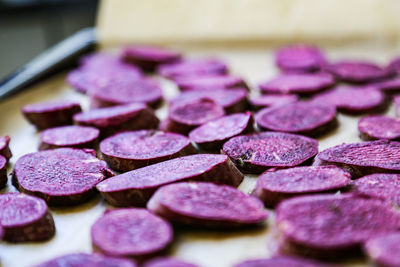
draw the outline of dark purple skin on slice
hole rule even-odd
[[[46,129],[40,133],[40,138],[41,142],[39,146],[39,150],[44,150],[64,147],[83,148],[94,148],[97,144],[98,138],[100,134],[99,130],[95,128],[86,126],[79,126],[73,125],[71,126],[64,126]]]
[[[27,154],[18,159],[14,167],[13,176],[13,185],[21,192],[39,197],[45,200],[48,205],[57,206],[80,204],[88,200],[95,192],[95,187],[97,183],[113,175],[113,173],[107,168],[107,164],[103,161],[96,158],[96,151],[89,149],[84,150],[69,148],[59,148],[52,150],[48,150]]]
[[[258,178],[256,187],[253,194],[263,201],[266,206],[273,207],[283,200],[289,198],[306,194],[335,192],[336,191],[346,187],[351,181],[351,174],[335,166],[305,166],[303,167],[297,167],[273,171],[266,171]]]
[[[298,96],[296,95],[288,95],[270,94],[266,94],[268,95],[263,95],[253,98],[249,98],[249,102],[251,106],[254,110],[258,110],[263,108],[281,105],[292,103],[298,101]]]
[[[327,73],[316,73],[314,74],[285,74],[281,75],[274,79],[266,82],[259,85],[262,93],[271,94],[295,94],[308,95],[320,92],[334,85],[335,83],[333,76]]]
[[[131,257],[140,260],[156,255],[166,249],[172,241],[173,237],[173,229],[169,223],[156,215],[144,209],[132,208],[127,209],[117,209],[108,211],[94,223],[91,229],[91,237],[94,250],[106,255],[120,257]]]
[[[312,102],[324,105],[331,105],[336,107],[338,111],[348,114],[353,114],[355,115],[365,113],[375,113],[384,111],[387,107],[387,100],[384,94],[374,86],[361,86],[357,87],[351,86],[338,86],[333,89],[329,91],[319,94],[312,98]]]
[[[283,201],[276,209],[276,220],[278,229],[284,241],[280,252],[287,254],[294,254],[318,258],[335,259],[349,257],[353,257],[359,254],[363,242],[374,236],[398,230],[400,227],[400,215],[393,209],[391,205],[376,199],[368,199],[354,196],[350,194],[332,195],[322,194],[324,195],[318,195],[298,197]]]
[[[12,157],[12,153],[9,147],[9,145],[11,138],[8,136],[0,136],[0,155],[4,156],[5,157],[7,161]]]
[[[221,227],[238,227],[242,226],[262,223],[268,216],[268,212],[264,208],[263,203],[256,198],[248,195],[233,187],[224,185],[217,185],[212,183],[192,182],[183,182],[166,185],[157,190],[147,204],[147,209],[175,223],[184,224],[194,226]]]
[[[158,126],[159,120],[155,115],[153,111],[148,108],[143,104],[132,104],[126,105],[96,109],[77,114],[73,118],[76,123],[83,126],[90,126],[100,129],[102,137],[109,136],[121,131],[145,129],[156,129]]]
[[[361,139],[367,141],[375,140],[379,139],[399,141],[400,139],[400,119],[386,116],[382,115],[378,115],[376,116],[369,116],[361,118],[358,123],[358,131],[359,129]]]
[[[343,61],[337,63],[331,64],[324,67],[324,69],[334,75],[338,79],[342,81],[353,83],[364,83],[377,81],[387,79],[393,76],[394,72],[389,69],[382,68],[376,64],[364,61]]]
[[[146,79],[138,79],[134,77],[119,75],[117,79],[109,79],[99,86],[90,88],[88,93],[91,97],[91,106],[95,108],[104,107],[134,103],[143,103],[156,108],[162,100],[162,92],[160,87],[154,80]]]
[[[137,267],[136,263],[132,260],[128,259],[106,256],[98,254],[74,253],[70,254],[58,257],[35,266],[36,267],[78,267],[82,266],[91,267]]]
[[[398,74],[400,74],[400,57],[396,57],[398,58],[393,59],[389,64],[387,68],[397,73]]]
[[[324,134],[333,129],[338,125],[336,118],[336,110],[334,106],[320,104],[308,102],[296,102],[274,107],[262,109],[255,116],[256,123],[261,130],[293,133],[311,136],[318,136]]]
[[[179,77],[199,75],[213,75],[211,74],[219,75],[228,74],[228,69],[227,65],[223,62],[217,59],[195,59],[193,60],[186,60],[178,63],[161,65],[157,70],[160,75],[165,77],[174,79]]]
[[[191,263],[184,262],[180,260],[168,257],[162,257],[164,258],[159,258],[151,260],[147,262],[142,266],[145,267],[197,267],[199,266]]]
[[[145,71],[153,71],[161,64],[167,64],[176,62],[181,59],[181,53],[168,49],[164,47],[146,45],[136,45],[132,46],[128,46],[123,49],[121,54],[121,58],[126,62],[128,62],[138,66]]]
[[[395,113],[397,117],[400,117],[400,96],[396,96],[396,98],[395,96],[393,100],[395,107]]]
[[[234,267],[275,267],[279,266],[292,267],[326,267],[331,266],[324,263],[319,262],[308,259],[290,256],[276,256],[276,257],[265,259],[260,259],[248,260],[238,264],[234,265]]]
[[[115,206],[144,206],[148,200],[158,188],[164,185],[176,182],[185,181],[205,181],[231,185],[237,187],[243,181],[243,175],[225,155],[207,154],[196,154],[166,161],[124,173],[108,179],[98,184],[97,189],[109,203]]]
[[[249,133],[253,131],[253,122],[252,115],[249,111],[245,113],[238,113],[226,116],[220,118],[206,123],[196,128],[189,133],[189,138],[199,146],[202,150],[216,151],[220,150],[222,146],[229,138],[242,134]]]
[[[51,215],[45,202],[41,199],[36,197],[18,193],[5,193],[0,195],[0,224],[4,231],[4,235],[3,239],[10,242],[19,242],[46,241],[53,237],[55,233],[55,227],[52,215]]]
[[[192,145],[189,139],[182,135],[174,133],[169,133],[153,130],[141,130],[139,131],[129,131],[120,133],[104,139],[100,144],[100,148],[103,158],[112,169],[119,171],[124,172],[150,165],[174,158],[188,155],[196,153],[196,149]]]
[[[368,256],[374,264],[374,266],[385,267],[395,267],[400,266],[400,233],[394,232],[372,238],[368,240],[364,245],[364,251]]]
[[[243,88],[238,88],[226,89],[220,88],[222,89],[208,90],[194,90],[183,92],[177,97],[171,100],[170,103],[172,105],[179,103],[200,99],[205,97],[214,100],[218,104],[222,106],[227,114],[235,113],[240,112],[244,112],[247,108],[247,99],[248,91]]]
[[[175,79],[175,81],[180,90],[184,91],[197,90],[213,90],[217,88],[224,88],[228,89],[237,87],[248,88],[248,87],[244,80],[238,76],[226,75],[210,75],[204,76],[192,76],[179,78]]]
[[[77,113],[81,112],[82,110],[78,102],[68,101],[60,101],[56,102],[44,102],[26,105],[21,109],[26,119],[38,129],[41,130],[53,127],[59,126],[68,125],[72,124],[72,117]]]
[[[293,134],[274,132],[264,132],[260,133],[236,136],[232,138],[224,144],[221,152],[229,156],[238,168],[247,173],[260,173],[269,168],[276,167],[292,167],[307,163],[309,161],[318,153],[318,144],[317,140],[303,136]]]
[[[390,94],[399,93],[400,91],[400,77],[396,77],[392,79],[379,82],[371,83],[370,85],[374,86],[381,90],[382,92]]]
[[[165,125],[165,131],[175,132],[180,133],[185,135],[195,128],[203,124],[215,119],[222,117],[225,113],[223,108],[211,99],[207,98],[201,98],[181,103],[177,103],[171,106],[169,110],[168,120]]]
[[[8,178],[7,175],[7,162],[6,158],[0,155],[0,189],[4,188],[6,186]]]
[[[302,72],[304,73],[317,71],[324,65],[326,61],[322,52],[317,47],[309,45],[305,45],[297,44],[283,47],[279,49],[276,53],[275,58],[275,63],[282,71],[287,72]]]
[[[348,144],[343,144],[326,149],[320,152],[316,157],[313,165],[335,165],[350,172],[353,179],[373,173],[396,173],[400,172],[400,142],[382,140]]]

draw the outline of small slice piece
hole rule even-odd
[[[260,110],[255,116],[256,123],[260,129],[265,130],[293,133],[311,136],[318,136],[324,134],[333,129],[338,125],[336,118],[336,110],[334,106],[320,104],[309,102],[295,102],[287,104]]]
[[[41,142],[39,146],[39,150],[44,150],[64,147],[83,148],[93,148],[96,146],[100,132],[98,129],[92,127],[71,125],[73,126],[64,126],[46,129],[40,133],[40,138]]]
[[[85,267],[83,266],[90,267],[137,267],[134,261],[128,259],[120,258],[105,256],[98,254],[74,253],[70,254],[58,257],[35,266],[36,267]]]
[[[237,227],[254,224],[258,224],[264,221],[268,217],[268,212],[264,208],[263,203],[256,198],[248,195],[235,188],[224,185],[216,185],[212,183],[186,182],[181,182],[164,186],[157,190],[147,204],[148,209],[172,222],[186,224],[196,226],[221,227]]]
[[[189,133],[189,138],[194,142],[201,148],[205,150],[217,150],[221,149],[222,145],[230,138],[237,135],[246,133],[250,133],[253,129],[253,123],[252,116],[250,112],[244,113],[239,113],[226,116],[220,118],[206,123],[196,128]]]
[[[268,94],[266,95],[262,95],[257,97],[251,98],[250,98],[249,102],[252,107],[254,110],[258,110],[263,108],[281,105],[292,103],[298,101],[298,96],[296,95]]]
[[[216,59],[192,59],[190,60],[186,60],[178,63],[161,65],[158,69],[157,72],[162,76],[173,79],[179,77],[201,75],[222,75],[228,73],[228,69],[226,64],[220,60]]]
[[[394,232],[374,237],[368,240],[367,241],[364,246],[364,250],[369,257],[371,259],[375,266],[386,267],[396,267],[400,266],[400,232]]]
[[[262,92],[262,93],[273,94],[295,94],[308,95],[316,93],[324,90],[334,85],[335,81],[332,75],[325,73],[317,73],[313,74],[284,74],[274,79],[261,84],[259,86]]]
[[[377,82],[370,84],[371,85],[381,90],[382,92],[391,94],[400,92],[400,77],[395,77],[395,78],[388,80]]]
[[[260,259],[248,260],[238,264],[234,265],[234,267],[276,267],[280,266],[289,267],[326,267],[330,266],[320,262],[319,262],[308,259],[290,256],[275,256],[275,257],[267,259]]]
[[[41,199],[36,197],[18,193],[5,193],[0,195],[0,224],[4,231],[4,235],[3,239],[10,242],[20,242],[43,241],[48,240],[54,236],[55,232],[55,227],[52,215],[51,215],[45,202]]]
[[[269,168],[274,167],[292,167],[303,164],[313,158],[318,152],[318,144],[317,140],[299,135],[275,132],[263,132],[260,133],[236,136],[232,138],[223,145],[222,153],[228,155],[238,168],[247,173],[260,173]]]
[[[143,267],[198,267],[197,265],[190,263],[184,262],[180,260],[168,257],[163,257],[161,258],[157,258],[149,261],[144,264]]]
[[[13,185],[21,192],[37,196],[44,199],[50,205],[73,205],[82,203],[89,199],[95,192],[95,185],[104,179],[113,175],[107,167],[105,162],[96,158],[96,151],[89,149],[84,150],[69,148],[59,148],[52,150],[48,150],[27,154],[18,159],[14,167],[13,178]]]
[[[7,161],[12,157],[12,153],[9,147],[10,139],[12,139],[8,136],[3,136],[5,137],[0,136],[0,155],[4,156],[7,160]]]
[[[118,206],[144,206],[153,193],[160,187],[167,184],[188,180],[207,181],[231,185],[237,187],[243,181],[243,175],[225,155],[207,154],[196,154],[166,161],[121,174],[106,180],[98,184],[97,188],[106,200],[113,205]]]
[[[124,172],[164,161],[170,159],[195,153],[196,151],[188,138],[182,135],[173,133],[166,133],[154,130],[141,130],[139,131],[133,131],[123,132],[104,139],[100,144],[100,150],[104,159],[112,169],[119,171]]]
[[[175,81],[180,90],[184,91],[197,90],[213,90],[217,88],[224,88],[228,89],[237,87],[248,88],[248,87],[244,80],[238,76],[228,75],[210,75],[204,76],[192,76],[179,78],[175,79]]]
[[[132,257],[140,260],[146,258],[156,255],[166,249],[172,241],[173,237],[173,230],[169,223],[161,218],[144,209],[131,208],[129,209],[119,209],[106,211],[104,215],[97,220],[93,225],[91,229],[91,236],[93,249],[106,255],[120,257]]]
[[[7,162],[6,158],[0,155],[0,189],[3,189],[7,184],[8,179],[7,174]]]
[[[361,118],[358,123],[358,131],[359,129],[361,139],[367,141],[381,139],[399,141],[400,139],[400,119],[393,118],[386,116],[380,115],[375,116],[369,116]]]
[[[129,130],[152,129],[157,128],[159,121],[152,110],[148,108],[143,104],[132,104],[96,109],[77,114],[73,118],[77,124],[85,126],[90,126],[100,129],[102,137],[109,136],[120,131]]]
[[[59,126],[68,125],[72,124],[72,119],[73,115],[82,111],[79,103],[71,101],[59,101],[55,102],[44,102],[26,105],[21,109],[26,119],[38,129],[41,130],[48,128]]]

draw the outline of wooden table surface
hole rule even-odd
[[[180,259],[195,263],[205,267],[227,267],[246,259],[269,256],[274,252],[273,223],[273,213],[270,217],[265,227],[249,230],[243,230],[227,232],[219,231],[177,229],[174,243],[170,253]],[[4,242],[0,242],[0,257],[3,267],[18,267],[30,266],[63,254],[74,252],[91,252],[91,245],[89,233],[91,225],[107,209],[107,203],[99,195],[86,204],[69,208],[51,208],[54,217],[56,226],[56,236],[48,242],[38,243],[12,244]],[[87,97],[71,89],[65,82],[65,72],[40,84],[0,104],[0,135],[10,135],[13,155],[8,171],[10,173],[13,165],[18,158],[27,153],[37,151],[38,141],[38,134],[33,126],[29,125],[22,116],[20,109],[23,105],[46,100],[67,99],[78,100],[86,110],[89,103]],[[242,47],[238,46],[228,48],[221,45],[204,47],[186,46],[176,46],[185,52],[190,57],[210,55],[220,57],[228,62],[233,73],[243,76],[254,88],[258,83],[274,76],[277,72],[273,64],[273,50],[265,46]],[[373,59],[380,63],[384,63],[389,59],[400,52],[397,46],[393,44],[375,42],[361,44],[355,43],[344,46],[325,48],[330,59],[350,58],[362,58]],[[345,142],[358,142],[357,121],[360,117],[352,117],[338,114],[340,125],[337,130],[319,139],[319,146],[320,150]],[[158,78],[162,83],[166,98],[170,98],[179,93],[173,84],[165,80]],[[239,188],[245,192],[250,193],[255,185],[256,177],[247,176]],[[166,105],[157,110],[157,114],[162,120],[166,115]],[[364,266],[367,262],[346,262],[350,266]],[[16,191],[9,181],[8,187],[0,192]],[[393,106],[387,113],[393,114]]]

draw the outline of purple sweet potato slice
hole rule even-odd
[[[144,264],[143,267],[198,267],[197,265],[190,263],[185,262],[174,258],[168,257],[160,257],[162,258],[157,258],[149,261]]]
[[[73,118],[76,123],[83,126],[90,126],[100,129],[102,137],[111,135],[120,131],[131,130],[150,129],[154,129],[158,127],[159,120],[155,115],[153,111],[146,107],[146,105],[137,103],[128,105],[116,106],[105,108],[96,109],[81,113],[75,115]]]
[[[234,265],[234,267],[275,267],[279,266],[292,267],[326,267],[330,266],[324,263],[320,262],[318,262],[313,260],[290,256],[276,256],[276,257],[265,259],[261,259],[247,260],[238,264]]]
[[[400,119],[386,116],[382,115],[377,115],[375,116],[369,116],[361,118],[358,123],[358,131],[359,129],[361,139],[367,141],[375,140],[380,139],[400,141]]]
[[[400,77],[395,77],[395,78],[378,82],[373,83],[369,84],[381,90],[382,92],[390,94],[399,93],[400,91]]]
[[[147,204],[147,208],[153,212],[167,219],[171,222],[196,226],[221,227],[236,227],[261,223],[267,218],[268,213],[261,201],[254,197],[247,195],[241,191],[233,187],[224,185],[217,185],[213,183],[195,182],[183,182],[163,186],[156,191]]]
[[[285,74],[281,75],[274,79],[266,82],[259,85],[262,93],[273,94],[295,94],[308,95],[316,93],[324,90],[334,85],[335,83],[333,76],[327,73],[317,73],[313,74]]]
[[[93,54],[86,55],[80,58],[80,68],[85,69],[95,70],[96,71],[100,70],[114,71],[118,72],[122,70],[129,70],[136,73],[141,74],[141,72],[139,68],[133,65],[129,64],[125,62],[117,55],[105,53],[91,53]]]
[[[175,81],[180,90],[184,91],[197,90],[213,90],[217,88],[224,88],[228,89],[237,87],[248,88],[247,84],[245,82],[241,77],[230,75],[210,75],[204,76],[192,76],[179,78],[175,79]]]
[[[240,112],[244,112],[247,107],[247,98],[248,92],[246,89],[240,88],[225,89],[221,89],[209,90],[194,90],[183,92],[178,96],[170,101],[171,106],[178,103],[200,99],[205,97],[214,100],[218,104],[222,106],[227,114],[235,113]]]
[[[282,71],[287,72],[311,72],[318,71],[321,67],[326,61],[323,54],[321,50],[315,46],[300,44],[295,45],[291,45],[280,48],[276,53],[275,58],[275,63]]]
[[[398,230],[400,226],[400,214],[394,210],[391,205],[376,199],[367,199],[348,194],[336,195],[338,194],[324,194],[322,195],[302,196],[283,201],[276,210],[276,221],[278,230],[282,237],[283,241],[281,248],[281,253],[295,254],[318,258],[323,258],[334,259],[357,255],[361,248],[362,243],[373,236]]]
[[[324,67],[324,69],[334,75],[338,79],[342,81],[353,83],[364,83],[377,81],[382,80],[389,78],[394,75],[393,71],[387,68],[382,68],[376,64],[364,61],[344,61],[328,65]]]
[[[272,167],[294,167],[305,163],[311,160],[318,152],[318,144],[317,140],[303,136],[293,134],[274,132],[264,132],[260,133],[236,136],[232,138],[223,145],[222,153],[228,155],[238,168],[247,173],[260,173],[265,170]]]
[[[68,125],[72,124],[72,119],[73,115],[82,111],[79,103],[72,101],[59,101],[55,102],[44,102],[26,105],[21,109],[26,119],[38,129],[40,130],[53,127],[59,126]]]
[[[364,250],[365,252],[374,264],[374,266],[385,267],[395,267],[400,266],[400,232],[392,232],[394,233],[389,233],[374,237],[368,240],[364,245]]]
[[[215,182],[218,183],[231,185],[236,187],[243,181],[243,175],[225,155],[207,154],[197,154],[174,159],[155,164],[115,176],[100,183],[96,186],[105,199],[114,206],[144,206],[148,200],[157,189],[162,186],[171,183],[190,180]]]
[[[397,117],[400,117],[400,96],[395,96],[393,100],[395,108],[395,113]]]
[[[43,241],[48,240],[54,236],[55,232],[55,227],[52,215],[51,215],[45,202],[39,198],[19,193],[6,193],[0,195],[0,224],[4,231],[4,235],[3,239],[10,242],[20,242]]]
[[[216,74],[214,75],[223,74],[228,74],[228,69],[226,64],[220,60],[216,59],[193,59],[191,60],[186,60],[178,63],[161,65],[158,69],[157,72],[162,76],[173,79],[179,77],[199,75],[209,75]]]
[[[294,133],[310,136],[317,136],[325,133],[331,130],[337,126],[336,114],[336,110],[334,106],[320,104],[308,102],[293,102],[295,103],[290,103],[260,110],[255,116],[256,123],[261,130],[265,130]]]
[[[93,127],[72,125],[70,126],[63,126],[51,128],[45,130],[40,133],[40,141],[39,150],[44,150],[64,147],[83,148],[93,148],[96,146],[100,132],[99,130]]]
[[[371,86],[360,87],[348,86],[338,86],[331,90],[317,95],[313,97],[312,101],[324,105],[331,105],[336,107],[338,111],[349,114],[374,113],[383,111],[387,106],[387,102],[384,94],[379,90],[375,87]]]
[[[7,175],[7,162],[6,158],[0,155],[0,189],[4,188],[6,186],[8,178]]]
[[[338,145],[321,151],[315,158],[314,165],[336,165],[350,172],[353,178],[357,178],[363,176],[374,173],[396,173],[400,172],[400,142],[384,140],[377,140],[379,141],[374,141],[358,143],[344,144]]]
[[[97,267],[137,267],[134,261],[129,259],[105,256],[98,254],[75,253],[71,253],[63,256],[58,257],[35,266],[36,267]]]
[[[100,252],[105,255],[121,257],[132,257],[140,260],[152,256],[156,255],[166,249],[172,241],[173,237],[173,230],[169,223],[161,218],[145,209],[131,208],[127,209],[121,209],[111,210],[107,212],[94,223],[91,229],[91,236],[93,249]]]
[[[12,157],[12,153],[9,147],[9,145],[11,138],[8,136],[0,136],[0,155],[4,156],[7,160],[7,161]]]
[[[153,72],[160,64],[165,64],[177,62],[181,59],[181,53],[168,49],[164,47],[157,46],[143,45],[131,45],[133,46],[128,46],[123,49],[121,56],[125,62],[128,62],[138,66],[145,71]]]
[[[242,134],[249,133],[253,131],[253,123],[252,116],[250,112],[244,113],[238,113],[225,116],[215,120],[210,121],[196,128],[189,133],[189,138],[194,142],[201,148],[205,150],[212,150],[210,151],[220,150],[222,146],[229,138]]]
[[[171,106],[169,110],[168,118],[167,122],[165,126],[165,131],[177,132],[185,135],[195,128],[201,125],[210,121],[221,117],[225,114],[224,110],[221,106],[211,99],[207,98],[201,98],[190,101],[188,101],[181,103],[177,103]]]
[[[177,157],[193,154],[196,152],[189,139],[182,135],[174,133],[169,133],[153,130],[142,130],[138,131],[129,131],[120,133],[104,139],[100,144],[100,150],[104,159],[112,169],[123,172],[129,171]]]
[[[44,199],[50,205],[58,206],[61,205],[73,205],[82,203],[89,199],[95,192],[95,188],[96,184],[108,177],[112,176],[112,172],[107,167],[105,162],[96,158],[96,151],[88,149],[84,150],[69,148],[59,148],[52,150],[48,150],[27,154],[18,159],[14,167],[13,178],[13,184],[21,192],[37,196]]]
[[[306,194],[332,192],[336,191],[347,186],[351,181],[351,177],[349,173],[335,166],[305,166],[301,167],[297,167],[272,171],[266,171],[258,178],[256,187],[253,194],[263,201],[266,206],[273,207],[283,200],[289,198]]]
[[[292,103],[298,101],[298,97],[297,95],[293,95],[271,94],[266,94],[268,95],[263,95],[249,99],[250,104],[254,110],[258,110],[263,108],[281,105]]]
[[[398,57],[394,59],[389,63],[390,64],[386,67],[389,69],[397,73],[398,74],[400,74],[400,57]]]

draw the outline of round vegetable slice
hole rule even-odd
[[[195,153],[195,149],[188,138],[182,135],[173,133],[169,133],[153,130],[141,130],[139,131],[123,132],[104,139],[100,144],[100,150],[104,159],[112,169],[124,172],[160,162],[170,159]]]
[[[262,93],[275,94],[302,94],[307,95],[316,93],[326,89],[334,85],[335,81],[332,75],[325,73],[317,73],[313,74],[285,74],[267,82],[260,84],[259,86],[262,92]]]
[[[5,193],[0,195],[0,225],[2,226],[4,233],[4,240],[11,242],[45,241],[53,237],[55,233],[55,227],[52,215],[51,215],[45,202],[41,199],[36,197],[18,193]]]
[[[151,260],[147,262],[142,266],[144,267],[198,267],[197,265],[190,263],[184,262],[180,260],[168,257],[162,257],[164,258],[159,258]]]
[[[203,75],[201,76],[192,76],[179,78],[175,79],[177,85],[182,91],[197,90],[213,90],[216,88],[224,88],[228,89],[237,87],[248,88],[248,87],[244,80],[238,76],[226,75],[210,75],[205,76]]]
[[[392,140],[400,140],[400,119],[377,115],[378,116],[368,116],[360,119],[358,123],[358,131],[359,129],[361,139],[366,141],[373,140],[381,139]]]
[[[167,248],[172,241],[173,237],[173,230],[169,223],[161,218],[144,209],[130,208],[128,209],[121,209],[111,210],[107,212],[94,223],[91,229],[91,237],[94,250],[110,256],[125,257],[132,257],[137,259],[141,259],[156,255]]]
[[[147,208],[153,212],[173,222],[197,226],[222,227],[235,227],[261,223],[267,218],[268,213],[264,208],[263,203],[256,198],[248,195],[233,187],[222,185],[217,185],[212,183],[186,182],[181,183],[176,183],[164,186],[157,190],[147,204]]]
[[[61,256],[56,258],[35,266],[36,267],[77,267],[81,266],[94,267],[137,267],[134,261],[128,259],[120,258],[105,256],[98,254],[74,253]]]
[[[79,103],[71,101],[60,101],[56,102],[44,102],[26,105],[21,109],[26,119],[32,124],[36,126],[36,128],[40,130],[53,127],[72,124],[72,119],[73,115],[82,111]]]
[[[336,110],[334,106],[325,105],[308,102],[296,102],[283,105],[263,109],[258,112],[255,117],[258,126],[263,130],[268,130],[301,134],[311,136],[317,136],[325,133],[337,126],[336,114]]]
[[[393,93],[397,93],[400,92],[400,79],[399,77],[395,77],[395,78],[388,80],[386,80],[379,82],[372,83],[371,85],[376,87],[385,93],[389,93],[389,94]]]
[[[8,136],[0,136],[0,155],[4,156],[7,160],[7,161],[12,157],[12,153],[9,147],[10,139],[12,139]]]
[[[42,198],[50,205],[70,205],[79,204],[85,201],[95,193],[95,185],[107,177],[112,176],[112,172],[108,169],[106,163],[96,158],[96,152],[90,149],[84,150],[69,148],[59,148],[52,150],[48,150],[27,154],[18,159],[14,167],[13,178],[13,183],[19,191]]]
[[[272,258],[266,259],[260,259],[248,260],[238,264],[234,265],[234,267],[274,267],[278,266],[293,267],[329,267],[323,263],[315,261],[309,259],[305,259],[297,257],[289,256],[277,256]]]
[[[189,138],[194,142],[201,148],[205,150],[219,150],[226,141],[230,138],[237,135],[251,132],[253,129],[253,122],[252,117],[250,111],[245,113],[239,113],[230,115],[211,121],[200,126],[196,128],[189,133]]]
[[[400,227],[400,215],[388,204],[386,204],[379,200],[362,198],[351,195],[328,195],[323,195],[306,196],[289,199],[281,203],[276,210],[276,220],[278,228],[284,240],[281,249],[284,253],[303,254],[311,257],[336,259],[340,257],[355,256],[355,251],[360,250],[362,243],[373,236],[394,231]]]
[[[250,98],[249,102],[253,109],[258,110],[263,108],[281,105],[292,103],[297,101],[299,96],[295,95],[286,95],[272,94],[268,94],[266,95],[262,95],[254,98]]]
[[[52,128],[45,130],[40,133],[40,138],[41,142],[38,149],[42,150],[51,149],[63,147],[86,148],[93,148],[96,146],[97,142],[100,132],[98,129],[92,127],[71,125],[73,126],[64,126]]]
[[[371,238],[367,241],[364,246],[364,250],[369,257],[376,266],[389,267],[393,267],[400,266],[400,233],[394,232]]]
[[[273,207],[283,200],[288,198],[306,194],[329,192],[333,192],[349,185],[351,178],[349,173],[335,166],[305,166],[303,167],[297,167],[273,171],[264,172],[257,180],[257,184],[253,194],[263,201],[266,206]]]
[[[116,206],[143,206],[156,190],[161,186],[175,182],[190,180],[203,181],[208,181],[235,186],[238,186],[243,181],[243,175],[225,155],[207,154],[196,154],[166,161],[121,174],[108,179],[98,184],[97,188],[107,201]]]
[[[7,162],[6,158],[0,155],[0,189],[4,188],[6,186],[8,178],[7,175]]]
[[[254,134],[236,136],[232,138],[223,145],[222,152],[230,157],[233,162],[243,171],[249,173],[260,173],[265,170],[272,167],[291,167],[303,164],[314,157],[318,152],[318,144],[317,140],[303,136],[285,133],[273,132],[263,132]]]

